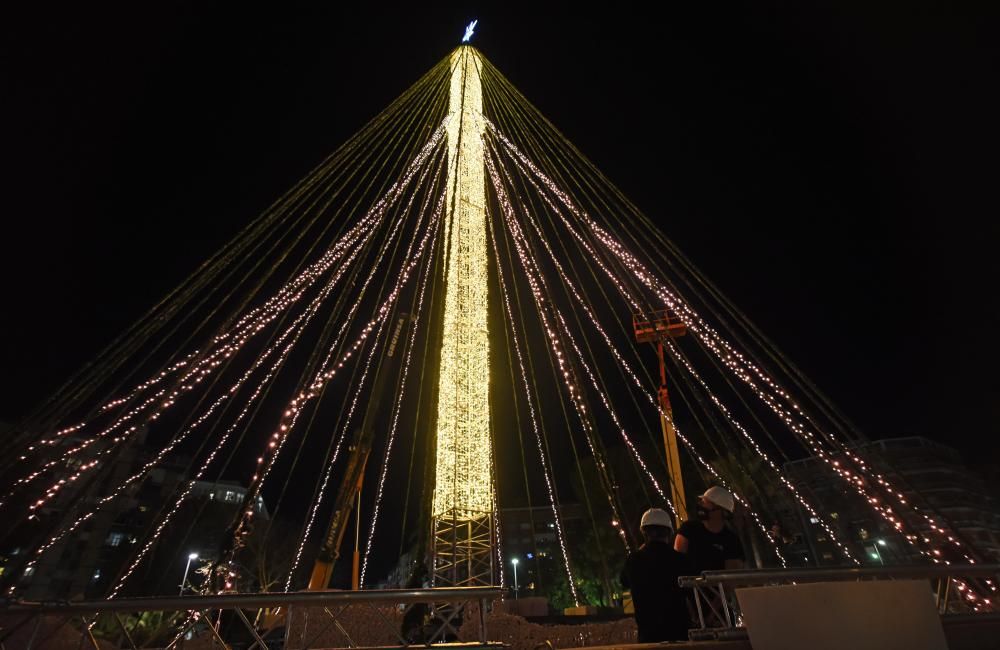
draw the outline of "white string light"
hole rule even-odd
[[[428,258],[426,270],[420,286],[416,312],[414,316],[408,345],[402,371],[401,383],[398,395],[394,397],[394,411],[379,480],[364,558],[360,572],[359,585],[363,587],[381,505],[385,483],[403,401],[405,395],[412,355],[424,302],[425,291],[428,279],[432,274],[435,245],[432,244]],[[356,515],[360,517],[360,512]]]
[[[513,208],[497,174],[495,165],[492,157],[487,157],[487,164],[493,184],[507,221],[518,255],[525,270],[537,309],[540,315],[569,394],[585,431],[588,445],[596,462],[603,466],[604,461],[599,457],[590,437],[597,435],[592,428],[589,418],[585,416],[586,407],[579,389],[570,378],[575,374],[565,361],[560,342],[545,313],[538,282],[547,287],[536,262],[530,258],[530,252],[525,235],[516,221]],[[676,515],[676,508],[661,488],[658,481],[649,469],[602,393],[594,379],[594,386],[597,390],[631,453],[644,471],[659,495]],[[608,494],[616,530],[627,548],[627,539],[622,522],[622,518],[610,494]],[[522,205],[522,210],[528,215],[526,207]],[[511,177],[503,170],[509,181]]]
[[[771,540],[774,552],[783,566],[787,566],[787,563],[780,550],[767,533],[767,530],[756,511],[730,486],[727,483],[718,473],[694,448],[688,439],[678,430],[676,430],[677,435],[682,441],[688,450],[706,470],[710,472],[718,481],[730,489],[736,499],[745,507],[760,529],[764,532],[767,539]],[[637,376],[636,376],[626,364],[625,367],[632,375],[634,380],[656,409],[663,415],[662,409],[652,395],[646,392]],[[640,458],[640,464],[646,472],[651,481],[653,481],[661,495],[665,499],[672,509],[674,508],[666,496],[655,482],[655,478]],[[611,346],[620,362],[624,362],[624,361],[614,348]],[[596,382],[591,374],[592,381],[594,381],[595,388],[600,392]],[[580,353],[580,357],[586,368],[586,364],[582,357],[582,353]],[[610,341],[604,333],[606,341],[610,345]],[[553,307],[560,316],[562,318],[557,308]],[[572,335],[567,331],[568,336],[572,339]],[[630,445],[637,455],[639,453]],[[630,443],[630,442],[626,436],[626,441]],[[601,328],[601,332],[603,333],[603,328]],[[579,354],[579,348],[577,347],[577,350]],[[605,399],[605,404],[608,404]]]
[[[676,510],[673,504],[660,487],[654,476],[642,459],[604,394],[570,331],[560,310],[553,305],[552,309],[563,326],[563,331],[569,340],[600,398],[627,445],[653,485],[676,516]],[[767,539],[771,539],[757,512],[730,486],[726,482],[694,449],[692,444],[675,427],[675,431],[688,449],[712,475],[730,490],[734,496],[747,510]],[[786,561],[776,544],[772,541],[773,550],[783,566],[787,566]],[[647,394],[653,404],[662,412],[660,405],[653,400],[651,394]],[[533,263],[536,273],[538,273],[537,263]]]
[[[90,470],[99,463],[96,459],[79,467],[75,473],[64,479],[59,479],[48,488],[44,496],[28,506],[33,510],[39,508],[56,495],[63,486],[75,481],[86,471]],[[343,275],[346,268],[356,257],[361,247],[360,244],[352,249],[346,263],[340,267],[334,278],[313,302],[311,308],[298,319],[308,314],[310,319],[319,305],[337,282]],[[50,467],[65,461],[65,457],[70,457],[93,443],[97,439],[89,439],[76,448],[66,453],[64,457],[49,462],[40,470],[32,474],[29,478],[34,478]],[[114,444],[122,441],[130,434],[138,430],[140,426],[133,426],[122,436],[112,439],[112,445],[98,452],[97,457],[106,456],[114,451]],[[215,402],[196,424],[203,422],[228,395],[224,395]],[[145,406],[161,397],[164,391],[160,391],[142,405],[129,413],[133,415],[141,411]],[[248,373],[260,366],[269,354],[277,347],[276,343],[259,358]],[[116,424],[102,432],[98,437],[107,435],[119,424],[127,420],[123,418]],[[295,328],[293,323],[278,340],[278,344]],[[245,377],[230,389],[230,394],[235,392],[245,379]],[[360,241],[365,242],[375,231],[369,230]],[[199,383],[208,371],[202,370],[202,377],[198,377],[193,383]],[[182,385],[182,390],[189,390],[193,388],[193,384]],[[155,412],[149,419],[154,422],[160,414]],[[179,393],[175,392],[170,400],[171,404]],[[212,367],[220,365],[222,361],[215,361]],[[231,351],[235,353],[242,344]]]
[[[359,246],[333,279],[329,281],[323,292],[315,298],[308,311],[302,313],[256,360],[243,376],[212,404],[206,412],[189,426],[137,472],[123,481],[107,495],[97,501],[94,507],[37,549],[35,558],[28,566],[34,565],[41,559],[42,555],[59,541],[76,530],[106,504],[122,494],[128,485],[144,476],[164,459],[167,454],[179,444],[194,430],[210,416],[217,406],[237,393],[245,382],[281,344],[294,329],[296,336],[281,353],[278,358],[249,399],[247,405],[232,424],[218,446],[221,446],[247,413],[265,385],[283,363],[314,315],[318,312],[320,306],[336,285],[361,248]],[[186,497],[186,495],[175,504],[175,510]],[[172,512],[167,516],[172,518]]]
[[[206,472],[219,452],[250,410],[265,387],[284,362],[312,318],[319,310],[321,304],[333,289],[340,277],[346,271],[347,265],[343,265],[339,275],[329,282],[323,293],[316,298],[304,321],[298,329],[294,338],[285,348],[257,387],[236,419],[229,427],[216,447],[204,461],[195,478],[178,498],[130,566],[120,579],[108,597],[114,598],[138,566],[153,544],[190,494],[197,482]],[[239,383],[245,381],[260,364],[259,359],[241,379]],[[247,500],[252,511],[256,497],[247,496]],[[235,384],[230,390],[230,394],[236,393],[240,384]],[[271,348],[281,344],[280,338]],[[355,250],[356,255],[362,247]],[[292,330],[293,325],[285,333]],[[258,458],[258,464],[263,459]]]
[[[389,207],[394,204],[426,160],[441,142],[446,128],[446,121],[442,121],[431,137],[410,164],[401,179],[397,180],[363,218],[342,237],[316,262],[283,287],[262,305],[253,309],[241,318],[233,328],[213,339],[213,344],[225,343],[192,367],[179,381],[180,387],[165,397],[166,389],[161,390],[107,428],[28,475],[14,483],[11,492],[0,501],[0,508],[16,489],[28,483],[107,436],[153,404],[162,400],[160,407],[148,416],[148,421],[156,421],[166,409],[174,404],[181,393],[190,391],[227,358],[238,352],[247,341],[261,331],[281,313],[301,298],[305,290],[327,271],[334,262],[356,246],[360,237],[373,232]],[[165,378],[171,371],[163,371],[152,379],[141,384],[126,397],[113,400],[98,410],[102,412],[128,401],[135,395]],[[46,491],[46,497],[32,504],[31,509],[37,509],[65,484],[57,482]],[[96,461],[82,465],[67,481],[76,481],[80,474],[96,466]],[[141,428],[134,425],[121,436],[112,439],[111,445],[118,444]],[[81,430],[88,422],[84,422],[58,432],[57,437]],[[182,368],[197,353],[192,353],[180,363],[173,366],[171,370]],[[45,440],[45,444],[53,444],[55,440]],[[235,339],[236,343],[226,342]]]
[[[160,523],[150,539],[146,543],[111,593],[111,597],[115,596],[125,583],[128,578],[134,571],[164,528],[179,508],[180,504],[184,501],[193,489],[195,482],[191,482],[186,490],[182,493],[177,502],[161,523]],[[332,370],[326,370],[324,374],[328,379],[333,377],[336,372],[351,355],[351,350],[355,350],[365,341],[372,328],[373,324],[371,321],[359,338],[343,358],[337,368]],[[215,449],[208,457],[194,480],[198,480],[208,468],[215,456],[221,448],[231,432],[235,429],[236,423],[234,423]],[[248,511],[244,511],[244,519],[241,523],[241,527],[245,527],[244,525],[249,517],[252,516],[254,508],[253,505],[256,501],[259,490],[259,483],[262,481],[258,481],[258,489],[254,490],[248,491],[247,501],[250,505]],[[261,384],[244,411],[244,415],[259,393],[259,390],[269,378],[268,376]],[[404,283],[413,264],[404,273],[399,283]],[[262,464],[264,460],[263,456],[258,458],[258,465]],[[426,242],[426,235],[422,242],[421,253]],[[232,583],[227,579],[227,589],[232,587]],[[389,303],[396,298],[393,294],[387,302]],[[294,344],[294,340],[286,349],[286,353]],[[363,248],[363,246],[359,246],[355,249],[355,253]],[[273,466],[273,455],[271,461],[267,469]],[[397,285],[396,295],[401,287],[401,285]],[[337,342],[331,347],[335,350]],[[239,527],[237,530],[237,537],[239,537]],[[437,141],[440,141],[440,137],[437,137]],[[429,148],[425,148],[429,154]],[[269,446],[273,447],[273,441]],[[387,305],[383,305],[384,310]],[[279,364],[275,364],[276,369]],[[262,480],[264,476],[259,477]],[[375,232],[373,230],[368,233]]]
[[[584,213],[578,210],[568,196],[563,192],[522,153],[492,125],[487,124],[514,156],[530,169],[571,212],[588,226],[598,239],[609,248],[638,279],[660,297],[668,308],[672,309],[713,353],[761,398],[793,432],[797,434],[807,443],[817,456],[847,482],[857,492],[897,531],[901,531],[904,522],[889,505],[880,503],[878,499],[864,490],[864,481],[858,476],[830,459],[813,434],[777,403],[777,398],[755,385],[750,373],[757,375],[799,414],[808,419],[801,409],[783,389],[762,370],[747,360],[688,306],[650,273],[608,233]],[[902,492],[894,488],[881,475],[875,474],[877,482],[904,505],[908,505]],[[837,442],[839,449],[855,463],[861,472],[870,471],[862,460],[841,442]],[[934,524],[932,518],[923,514],[931,529],[957,547],[961,546],[959,541]],[[939,563],[940,549],[935,549],[928,554],[916,544],[916,536],[903,535],[918,551]],[[624,295],[629,295],[603,264],[601,266]],[[559,214],[574,236],[586,246],[585,240]],[[974,562],[974,558],[962,551],[966,560]]]
[[[825,519],[799,492],[780,470],[780,469],[752,437],[742,424],[734,418],[728,409],[712,391],[686,358],[682,356],[673,341],[667,340],[666,342],[673,353],[674,358],[679,359],[692,377],[696,380],[719,410],[727,419],[733,427],[737,429],[752,446],[757,453],[775,473],[780,482],[788,489],[796,500],[815,518],[844,555],[847,558],[858,564],[858,560],[852,555],[846,545],[839,539]]]
[[[206,377],[211,370],[221,365],[221,358],[227,358],[238,351],[252,335],[262,330],[265,324],[275,319],[280,312],[274,311],[266,321],[257,323],[250,333],[240,340],[238,344],[228,346],[214,353],[193,368],[180,382],[188,381],[197,373],[197,377],[189,384],[182,383],[180,389],[174,391],[163,402],[160,410],[152,413],[147,419],[151,422],[157,420],[167,408],[173,405],[180,394],[191,390]],[[58,458],[45,463],[41,468],[14,483],[14,489],[29,483],[57,465],[64,464],[68,458],[71,458],[107,436],[157,401],[163,400],[167,389],[162,389],[95,436],[82,442],[76,447],[65,452]],[[64,479],[60,479],[47,488],[44,497],[32,503],[29,508],[33,510],[40,507],[54,496],[62,486],[77,480],[86,471],[90,470],[98,464],[95,459],[78,467],[77,471]],[[97,453],[98,457],[107,455],[113,452],[115,446],[140,429],[140,425],[134,425],[118,436],[110,439],[111,445]],[[157,382],[153,381],[142,385],[147,386]],[[168,374],[164,372],[159,377],[164,377]],[[124,397],[119,403],[128,400]],[[45,442],[52,444],[54,440]],[[357,240],[351,240],[352,245]],[[76,429],[82,428],[79,424]]]
[[[511,308],[509,296],[501,269],[498,262],[497,269],[497,274],[504,302],[505,311],[510,328],[522,381],[536,443],[539,455],[554,522],[569,586],[572,594],[575,606],[579,604],[579,599],[576,591],[575,580],[571,569],[552,481],[543,445],[527,376]],[[494,251],[498,250],[491,219],[489,231]]]
[[[440,207],[445,202],[442,194],[433,220],[428,226],[425,233],[413,258],[404,268],[393,289],[376,311],[376,316],[369,321],[356,341],[342,356],[336,366],[320,367],[310,385],[291,400],[284,411],[277,429],[273,432],[261,457],[260,463],[266,466],[254,476],[248,494],[256,498],[274,465],[280,452],[294,427],[305,405],[317,397],[322,389],[365,342],[375,327],[387,318],[399,294],[408,281],[412,271],[420,261],[440,216]],[[240,546],[240,541],[249,531],[249,526],[255,512],[251,508],[243,512],[234,532],[234,540],[229,562],[233,565],[235,550]],[[339,340],[328,348],[332,350],[337,349]]]
[[[370,351],[340,434],[337,438],[317,495],[313,503],[291,567],[286,578],[285,591],[289,591],[302,556],[319,508],[322,502],[343,442],[348,433],[351,421],[364,385],[376,346],[373,346]],[[425,202],[418,215],[418,221],[414,231],[414,239],[410,242],[404,259],[409,257],[416,234],[419,230],[427,203]],[[381,256],[386,251],[383,249],[376,264],[367,277],[360,293],[363,295],[366,288],[376,275],[375,271],[380,264]],[[352,307],[345,321],[345,325],[353,319],[354,314],[361,304],[360,298]],[[434,224],[438,223],[443,203],[443,194],[437,205],[433,219]],[[320,367],[325,368],[336,348],[332,347]],[[379,322],[380,332],[385,320]],[[436,225],[431,225],[428,229],[436,228]],[[381,337],[377,334],[376,339]]]

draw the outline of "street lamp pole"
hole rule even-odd
[[[192,561],[198,559],[198,555],[195,553],[190,553],[188,556],[187,562],[183,577],[180,586],[180,590],[179,595],[183,595],[184,590],[187,582],[187,578],[188,574]]]
[[[518,599],[518,590],[519,592],[517,573],[517,569],[519,562],[519,558],[513,558],[512,560],[514,579],[515,599]]]
[[[886,543],[883,539],[878,539],[872,548],[874,549],[876,558],[879,561],[880,565],[884,565],[884,562],[881,556],[881,551],[880,553],[879,545],[886,545]]]

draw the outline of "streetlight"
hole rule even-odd
[[[198,559],[197,553],[189,553],[186,566],[180,587],[179,595],[183,595],[183,593],[187,580],[187,578],[190,567],[192,561]]]
[[[871,558],[879,561],[880,565],[884,565],[884,562],[881,556],[881,553],[878,547],[880,545],[885,545],[885,542],[882,540],[878,540],[878,543],[871,546],[874,553],[871,553]]]
[[[516,600],[518,597],[518,586],[517,571],[517,567],[519,563],[519,559],[515,557],[511,560],[513,567],[514,578],[515,598]]]

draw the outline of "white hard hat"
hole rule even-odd
[[[733,495],[729,491],[722,487],[718,486],[713,486],[708,489],[700,497],[726,510],[731,513],[734,511],[735,504]]]
[[[673,529],[672,521],[669,514],[663,510],[658,508],[653,508],[648,510],[642,515],[640,527],[643,528],[647,526],[660,526]]]

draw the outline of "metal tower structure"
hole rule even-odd
[[[486,198],[481,79],[482,60],[474,47],[462,46],[452,54],[447,135],[448,143],[445,236],[445,301],[437,411],[435,480],[432,513],[432,552],[433,578],[436,585],[468,586],[493,584],[493,492],[489,402],[489,346],[487,324],[487,263]]]

